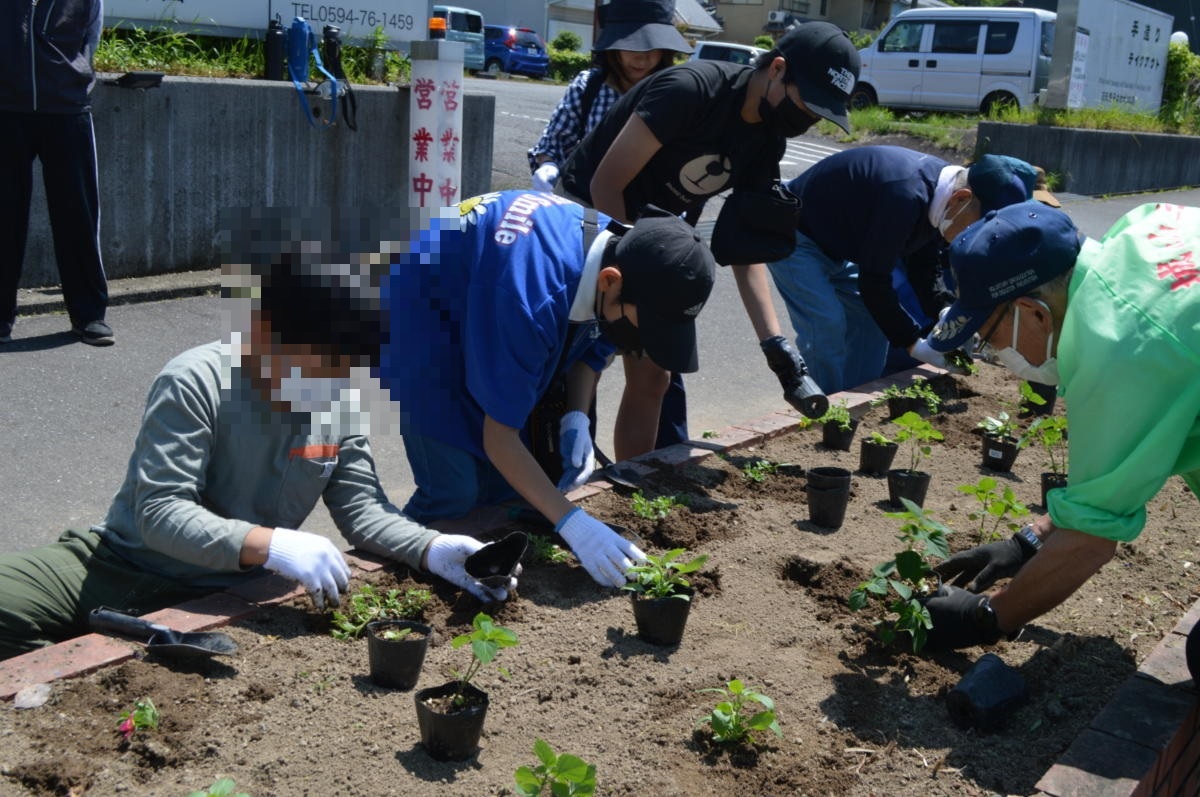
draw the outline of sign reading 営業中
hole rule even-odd
[[[379,28],[393,46],[407,51],[409,41],[426,39],[428,21],[433,3],[427,0],[199,0],[104,0],[104,23],[106,27],[166,27],[173,30],[218,36],[241,37],[261,37],[271,19],[278,18],[286,30],[295,16],[308,19],[318,38],[325,24],[340,27],[343,40],[350,42],[369,38]]]

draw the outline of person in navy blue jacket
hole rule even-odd
[[[941,288],[939,259],[942,246],[988,211],[1033,198],[1057,205],[1057,200],[1039,188],[1037,168],[1015,158],[987,154],[969,168],[950,164],[936,157],[896,146],[863,146],[829,156],[786,184],[800,201],[795,248],[789,257],[768,266],[787,307],[797,338],[797,345],[815,381],[827,393],[848,389],[881,376],[889,345],[906,350],[915,359],[954,371],[943,354],[933,350],[924,338],[951,296]],[[902,267],[920,307],[904,308],[892,275]]]
[[[33,159],[40,159],[62,290],[74,333],[90,345],[111,345],[115,339],[105,317],[109,294],[99,248],[99,200],[96,153],[89,95],[94,84],[93,57],[101,34],[102,0],[14,0],[0,4],[0,216],[5,222],[0,225],[0,343],[9,343],[17,307],[17,292],[25,251],[32,186]]]
[[[638,548],[569,502],[561,493],[585,482],[595,467],[587,414],[598,377],[616,350],[638,354],[671,371],[697,371],[695,318],[711,293],[716,269],[713,257],[691,225],[673,215],[651,207],[628,229],[596,213],[600,232],[588,246],[584,228],[585,209],[562,196],[530,191],[504,191],[470,199],[444,211],[413,238],[406,253],[394,259],[380,299],[389,318],[390,334],[381,356],[380,379],[399,406],[405,448],[417,488],[403,512],[422,523],[463,516],[475,507],[521,496],[552,523],[595,581],[615,588],[625,584],[625,569],[645,556]],[[536,405],[559,374],[566,377],[566,412],[562,415],[558,443],[564,474],[556,486],[533,456],[522,433]]]

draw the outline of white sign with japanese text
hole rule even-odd
[[[413,48],[411,77],[409,163],[409,207],[420,208],[456,205],[460,201],[463,109],[463,64],[465,45],[460,42],[418,42]],[[437,58],[422,57],[426,50],[436,50]]]
[[[1087,31],[1082,94],[1077,105],[1069,103],[1069,107],[1086,107],[1099,108],[1117,106],[1125,109],[1153,113],[1159,110],[1173,19],[1171,15],[1125,0],[1088,0],[1079,4],[1075,29]],[[1071,84],[1072,91],[1076,80],[1073,74]],[[1060,13],[1059,24],[1064,24]]]

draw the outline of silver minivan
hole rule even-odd
[[[908,10],[896,16],[869,47],[860,50],[861,74],[850,99],[852,107],[860,108],[876,104],[896,108],[987,112],[1007,104],[1023,108],[1033,104],[1047,83],[1054,42],[1055,13],[1037,9],[1011,8],[941,8]]]
[[[465,46],[464,67],[472,72],[482,70],[484,66],[484,19],[480,12],[464,8],[442,5],[433,5],[432,10],[433,16],[445,19],[447,23],[446,40],[463,42]]]

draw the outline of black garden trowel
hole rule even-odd
[[[89,615],[89,625],[92,630],[112,632],[144,641],[147,652],[171,658],[195,658],[235,654],[239,647],[228,634],[216,632],[179,632],[144,619],[101,607],[91,611]]]

